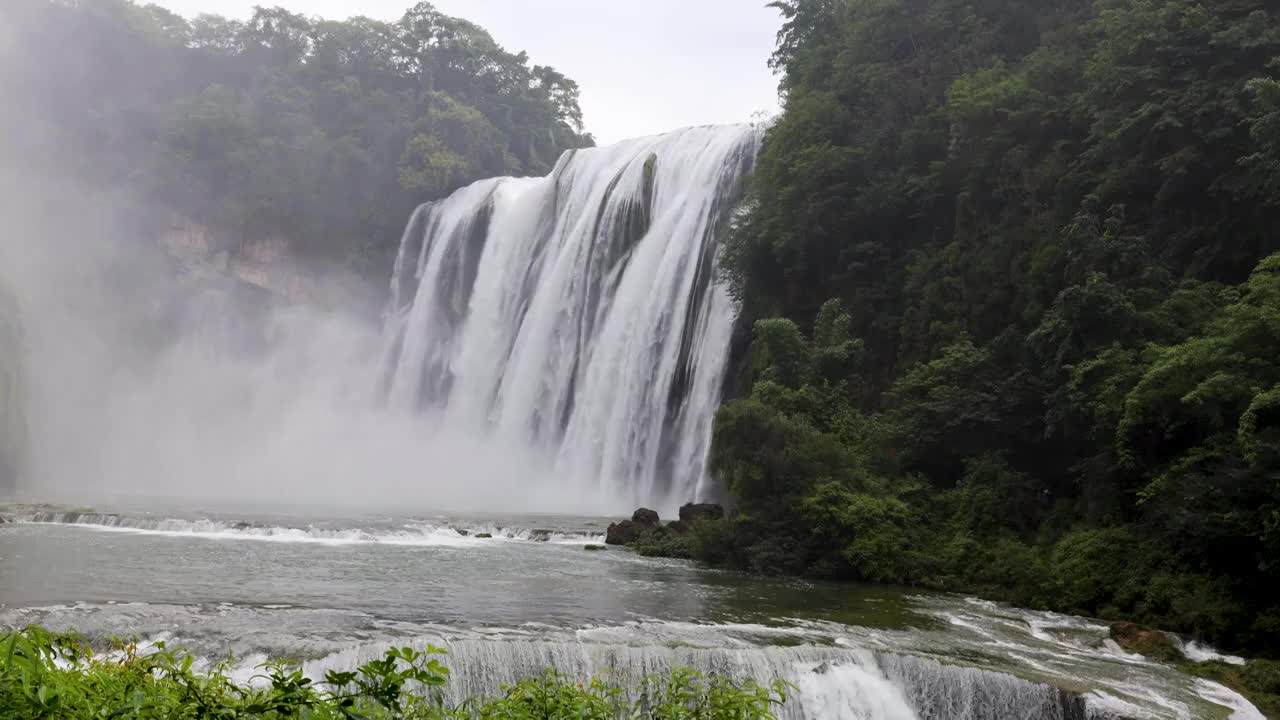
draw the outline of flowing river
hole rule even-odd
[[[170,641],[210,660],[235,657],[237,677],[249,682],[259,664],[271,658],[297,658],[312,677],[372,659],[391,643],[447,647],[452,699],[495,693],[505,684],[548,667],[576,675],[609,677],[626,684],[673,666],[792,683],[797,689],[781,714],[787,718],[945,719],[990,718],[1262,718],[1261,714],[1232,691],[1122,651],[1107,638],[1106,624],[1084,618],[1016,609],[974,599],[894,589],[760,578],[699,568],[687,562],[642,558],[626,550],[588,551],[584,546],[602,541],[607,519],[547,516],[264,514],[162,509],[113,513],[56,512],[10,507],[0,528],[0,626],[35,624],[77,630],[100,642],[115,637]]]

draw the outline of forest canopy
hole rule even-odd
[[[784,112],[768,132],[748,206],[729,239],[725,264],[744,309],[734,398],[717,417],[712,460],[737,509],[731,519],[701,527],[693,553],[707,560],[749,569],[974,591],[1034,606],[1147,622],[1263,653],[1280,647],[1280,505],[1280,39],[1275,4],[1254,0],[778,0],[785,19],[773,61],[785,98]]]
[[[402,225],[414,206],[484,176],[547,173],[564,150],[592,144],[583,129],[577,83],[549,67],[531,64],[527,55],[504,50],[484,29],[419,2],[394,23],[359,17],[337,22],[259,6],[245,22],[206,14],[188,20],[156,5],[140,5],[127,0],[6,0],[0,10],[0,97],[5,98],[6,139],[0,161],[28,176],[71,177],[110,194],[117,205],[135,208],[138,226],[166,222],[166,212],[237,238],[284,237],[297,255],[346,262],[376,277],[384,277]]]

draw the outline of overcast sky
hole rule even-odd
[[[532,63],[552,65],[579,83],[586,126],[601,144],[691,125],[749,121],[755,112],[775,113],[777,109],[776,80],[766,65],[780,20],[775,10],[765,7],[766,0],[434,0],[433,4],[444,13],[465,18],[485,28],[509,51],[527,50]],[[187,17],[206,12],[241,18],[248,17],[254,4],[281,5],[294,12],[339,19],[358,14],[386,20],[398,19],[414,0],[226,0],[156,0]]]

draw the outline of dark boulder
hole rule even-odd
[[[636,540],[643,529],[633,521],[629,520],[625,520],[617,523],[611,523],[606,530],[606,536],[605,543],[611,545],[625,545]]]
[[[702,520],[718,520],[723,518],[725,514],[722,506],[715,504],[704,503],[700,504],[689,503],[679,508],[679,520],[668,524],[669,529],[678,534],[685,534],[698,522]]]
[[[610,524],[606,531],[606,544],[615,545],[625,545],[635,542],[648,531],[660,527],[660,519],[657,512],[646,508],[640,508],[633,513],[632,519]]]
[[[725,515],[723,507],[717,504],[705,503],[690,503],[682,506],[679,510],[679,522],[688,528],[695,522],[703,519],[716,520],[723,519]]]
[[[603,545],[593,544],[584,544],[584,549],[588,551],[602,551],[607,550],[607,547]]]
[[[473,537],[480,539],[490,539],[493,537],[491,533],[483,532],[482,533],[478,533]]]

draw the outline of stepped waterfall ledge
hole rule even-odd
[[[390,407],[427,414],[452,427],[466,427],[532,453],[561,488],[613,512],[648,503],[667,508],[712,494],[705,463],[736,311],[726,289],[716,278],[717,239],[740,195],[758,149],[760,136],[756,127],[699,127],[565,154],[548,177],[483,180],[417,209],[406,227],[392,276],[381,389]]]

